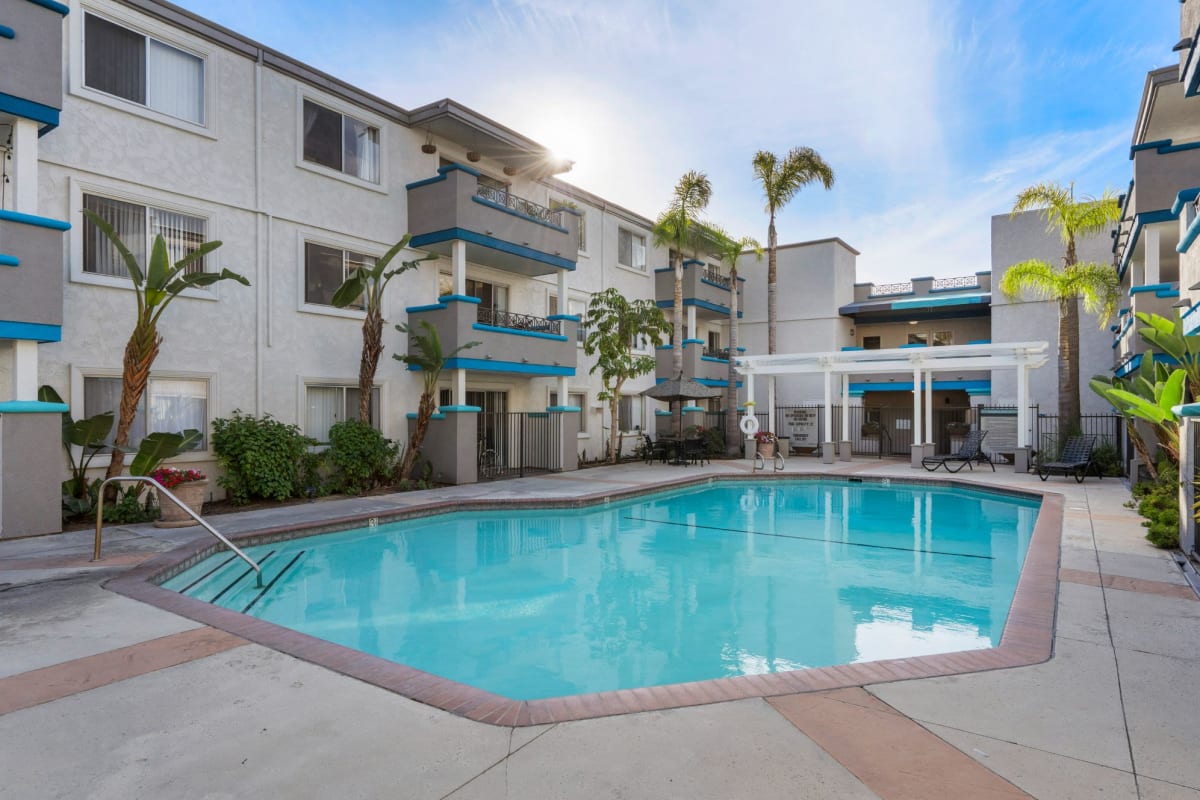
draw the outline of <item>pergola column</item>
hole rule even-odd
[[[925,371],[925,396],[924,443],[931,446],[934,442],[933,431],[933,406],[934,402],[933,383],[933,371]]]
[[[834,455],[832,404],[832,369],[827,365],[824,374],[824,420],[825,435],[821,446],[822,450],[822,462],[826,464],[834,463],[835,453]]]
[[[755,382],[756,375],[753,373],[745,373],[743,382],[746,389],[745,416],[754,416],[756,407],[755,398]],[[744,456],[748,459],[753,459],[756,449],[756,441],[753,437],[745,436],[744,441]]]
[[[1028,414],[1030,402],[1029,393],[1029,366],[1023,356],[1016,367],[1017,375],[1017,446],[1014,452],[1014,473],[1024,473],[1028,471],[1030,458],[1030,446],[1028,438],[1028,431],[1029,423]]]
[[[923,414],[922,401],[922,371],[919,364],[915,364],[913,371],[913,411],[911,427],[912,439],[910,448],[911,454],[911,467],[920,469],[924,454],[924,449],[922,429],[922,418]]]
[[[841,437],[839,449],[839,461],[851,461],[852,442],[850,433],[849,392],[850,377],[849,373],[842,373],[841,378],[841,404],[842,409],[841,420]]]

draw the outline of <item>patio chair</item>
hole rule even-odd
[[[1094,471],[1098,479],[1102,479],[1102,470],[1092,457],[1092,452],[1097,437],[1093,435],[1076,435],[1069,438],[1058,460],[1037,465],[1037,474],[1042,481],[1046,481],[1050,474],[1073,475],[1078,483],[1082,483],[1088,471]]]
[[[940,467],[945,467],[948,472],[957,473],[966,465],[973,470],[973,462],[987,462],[995,473],[995,467],[991,457],[980,447],[988,431],[971,430],[967,435],[962,445],[956,453],[947,455],[926,457],[922,461],[922,466],[929,471],[935,471]]]
[[[711,463],[710,455],[708,455],[704,440],[700,438],[691,438],[684,441],[684,454],[685,460],[693,464],[701,465],[706,462]]]
[[[669,443],[662,440],[654,442],[648,434],[643,434],[644,443],[643,450],[643,455],[645,463],[650,464],[657,460],[665,464],[669,460],[670,452]]]

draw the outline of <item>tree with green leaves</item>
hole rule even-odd
[[[693,170],[683,175],[675,187],[668,207],[658,218],[652,230],[654,245],[662,247],[670,247],[672,254],[671,261],[674,277],[673,310],[671,337],[674,374],[681,374],[683,369],[683,337],[684,327],[683,304],[683,263],[685,249],[695,250],[702,239],[702,232],[697,228],[701,214],[711,199],[711,184],[705,173]]]
[[[359,421],[370,425],[370,398],[379,359],[383,349],[382,336],[383,323],[382,310],[382,296],[391,279],[417,267],[423,261],[435,259],[437,255],[429,254],[410,261],[402,261],[398,269],[387,269],[393,259],[408,246],[412,235],[406,233],[401,240],[394,245],[372,266],[361,266],[355,269],[333,295],[332,304],[339,308],[361,304],[366,312],[362,328],[362,347],[359,376]]]
[[[460,352],[479,345],[478,341],[468,342],[448,353],[444,353],[437,328],[426,320],[420,320],[415,327],[402,323],[395,326],[396,330],[410,337],[407,354],[393,354],[393,358],[419,370],[421,374],[423,387],[419,402],[416,422],[401,464],[400,480],[410,480],[412,470],[436,408],[436,393],[440,376],[447,362]]]
[[[1138,330],[1139,336],[1152,347],[1173,359],[1176,363],[1187,375],[1187,385],[1192,401],[1200,397],[1200,335],[1185,335],[1182,321],[1178,311],[1174,320],[1155,314],[1137,312],[1135,316],[1142,325]]]
[[[131,427],[148,382],[151,369],[162,341],[158,326],[165,309],[186,289],[205,287],[227,279],[249,286],[249,281],[244,277],[225,268],[219,272],[187,272],[188,267],[196,263],[221,246],[221,241],[205,242],[179,260],[171,263],[164,237],[160,234],[155,238],[145,270],[106,219],[86,208],[83,213],[106,237],[121,256],[133,286],[137,307],[136,321],[124,352],[122,388],[112,454],[105,478],[120,476],[124,466],[124,455]]]
[[[777,343],[777,248],[776,215],[796,194],[803,187],[811,183],[818,182],[828,190],[832,188],[835,178],[833,170],[812,147],[797,147],[791,149],[782,160],[769,151],[758,151],[752,161],[754,177],[762,186],[766,210],[769,215],[767,249],[768,255],[767,290],[768,354],[775,354]]]
[[[736,412],[737,406],[737,375],[735,366],[738,344],[738,259],[745,253],[752,253],[761,261],[763,250],[761,246],[753,237],[735,238],[717,225],[707,225],[707,235],[712,243],[710,252],[729,268],[731,293],[729,312],[728,369],[725,407],[725,439],[728,452],[734,454],[741,450],[739,422]]]
[[[584,343],[584,351],[589,356],[598,356],[597,363],[589,370],[592,374],[600,372],[604,388],[598,397],[608,401],[611,419],[609,450],[609,463],[617,463],[617,439],[619,435],[618,412],[621,389],[626,382],[639,376],[654,371],[657,362],[653,356],[639,355],[634,352],[638,336],[643,336],[656,343],[670,331],[670,326],[662,312],[652,300],[629,300],[614,286],[592,296],[583,323],[588,331]]]
[[[1000,282],[1001,291],[1010,299],[1018,299],[1027,292],[1037,297],[1054,301],[1058,306],[1058,369],[1059,389],[1058,404],[1059,430],[1063,433],[1077,430],[1081,422],[1079,360],[1079,300],[1088,313],[1098,313],[1102,328],[1116,311],[1120,296],[1120,279],[1112,265],[1078,261],[1077,238],[1106,232],[1121,217],[1117,199],[1107,190],[1098,198],[1075,199],[1072,185],[1041,183],[1024,190],[1018,195],[1010,216],[1033,210],[1037,210],[1046,222],[1048,232],[1057,232],[1065,247],[1063,267],[1059,269],[1040,259],[1031,259],[1009,266]]]
[[[1127,379],[1096,376],[1089,383],[1090,387],[1125,417],[1131,441],[1153,479],[1158,480],[1158,469],[1137,427],[1137,421],[1149,423],[1152,427],[1160,452],[1166,455],[1172,462],[1177,463],[1179,454],[1179,422],[1172,409],[1183,402],[1187,376],[1184,369],[1172,368],[1154,361],[1147,353],[1136,373]]]

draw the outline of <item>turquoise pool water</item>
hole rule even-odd
[[[244,563],[223,551],[164,583],[165,588],[511,698],[531,699],[990,647],[999,643],[1040,502],[1013,496],[923,485],[808,481],[722,482],[578,510],[460,512],[248,548],[263,565],[265,592],[257,588]]]

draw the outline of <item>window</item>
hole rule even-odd
[[[642,427],[642,410],[641,397],[634,395],[622,395],[618,402],[618,422],[619,430],[626,432],[637,430]]]
[[[329,443],[329,429],[339,421],[358,418],[360,393],[357,386],[335,385],[306,385],[306,403],[305,434],[323,444]],[[379,429],[379,411],[380,399],[379,388],[372,388],[370,402],[370,422],[373,428]]]
[[[580,430],[579,428],[579,435],[587,435],[587,417],[586,394],[582,393],[568,392],[568,405],[580,409],[579,417]],[[559,406],[558,394],[555,390],[550,393],[550,406]]]
[[[508,310],[508,287],[468,278],[465,282],[465,288],[467,296],[480,299],[480,307],[488,310],[504,312]],[[438,297],[454,294],[453,280],[451,274],[439,274]]]
[[[84,24],[84,84],[91,88],[193,123],[204,124],[204,60],[198,56],[123,27],[88,12]]]
[[[376,261],[375,257],[310,242],[305,242],[305,302],[313,304],[332,305],[332,299],[337,290],[351,273],[359,267],[373,267]],[[348,308],[363,309],[364,305],[361,297]]]
[[[207,219],[162,209],[88,194],[83,194],[83,207],[95,213],[111,225],[140,264],[144,265],[154,239],[161,234],[167,246],[169,260],[173,263],[198,249],[207,239]],[[128,272],[121,255],[101,230],[85,217],[83,232],[83,272],[126,278]],[[205,259],[201,258],[189,264],[185,271],[189,274],[205,272]]]
[[[953,345],[953,331],[935,331],[933,335],[933,346],[948,346]]]
[[[720,332],[716,331],[709,331],[707,336],[708,340],[708,349],[715,352],[721,350],[721,339]]]
[[[581,253],[587,253],[587,219],[586,212],[581,211],[578,218],[579,236],[579,244],[578,251]]]
[[[866,350],[876,350],[881,349],[881,336],[863,336],[863,348]]]
[[[910,345],[928,345],[928,334],[925,332],[920,332],[916,333],[909,333],[907,336],[907,343]]]
[[[207,450],[207,418],[208,381],[204,379],[179,379],[151,377],[138,408],[131,427],[127,446],[135,450],[147,433],[162,432],[177,433],[189,429],[201,430],[202,438],[192,449]],[[112,410],[115,418],[119,411],[122,383],[121,377],[99,377],[85,376],[83,381],[84,391],[84,418]],[[116,422],[105,443],[111,444],[115,436]]]
[[[618,263],[625,266],[642,271],[646,270],[646,256],[645,237],[633,233],[625,229],[618,229]]]
[[[323,107],[305,98],[303,102],[303,159],[373,183],[379,183],[380,135],[379,129],[357,119]]]
[[[580,300],[568,299],[568,313],[579,317],[580,323],[577,329],[576,340],[577,346],[582,347],[586,338],[586,331],[583,321],[587,311],[587,305],[585,301]],[[554,316],[558,314],[558,296],[553,294],[549,296],[548,309],[549,316]]]

